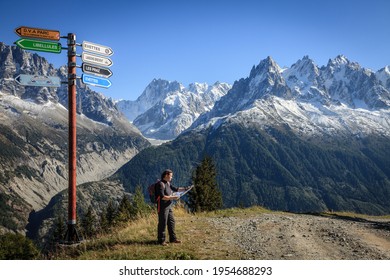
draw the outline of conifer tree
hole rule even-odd
[[[99,231],[102,233],[110,229],[109,228],[109,227],[107,219],[107,213],[106,209],[103,209],[101,213],[100,214],[100,220],[99,227]]]
[[[97,221],[95,216],[93,212],[92,206],[89,206],[87,213],[82,217],[81,221],[81,225],[83,233],[85,237],[89,238],[95,235],[96,233],[96,225]]]
[[[31,240],[24,236],[18,233],[15,234],[11,233],[7,233],[0,236],[0,260],[31,260],[35,259],[39,256],[39,252],[37,248]]]
[[[109,228],[113,227],[116,221],[117,210],[112,200],[110,200],[107,206],[106,211],[105,210],[107,224],[108,228]]]
[[[216,181],[216,170],[215,166],[211,157],[206,156],[202,161],[197,167],[193,176],[193,181],[194,187],[189,193],[189,197],[188,206],[193,212],[212,211],[222,208],[223,203],[221,191],[218,189]]]
[[[54,244],[63,240],[64,237],[67,229],[64,217],[60,214],[59,213],[55,220],[53,227],[54,228],[53,231],[51,243]]]
[[[142,191],[142,187],[141,186],[137,186],[135,190],[135,192],[132,203],[135,212],[134,214],[134,218],[140,217],[144,217],[148,215],[151,211],[151,207],[145,202],[145,199]]]
[[[121,223],[129,221],[132,217],[133,216],[135,216],[135,211],[133,205],[131,205],[130,201],[127,196],[128,195],[124,195],[119,205],[117,213],[115,217],[115,219],[116,221]]]

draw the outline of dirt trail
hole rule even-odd
[[[209,218],[209,223],[221,233],[225,242],[239,250],[242,259],[268,259],[281,260],[285,259],[308,260],[346,260],[390,259],[390,220],[373,220],[358,218],[343,217],[335,215],[327,216],[280,213],[268,213],[247,218],[235,217]]]

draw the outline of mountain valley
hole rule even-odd
[[[378,215],[390,213],[390,160],[387,156],[390,150],[390,72],[388,66],[376,72],[364,68],[341,55],[329,60],[327,65],[319,67],[307,55],[288,68],[283,69],[269,56],[252,68],[248,77],[237,80],[233,85],[217,82],[212,85],[194,83],[185,88],[181,83],[157,79],[152,81],[136,101],[114,101],[78,82],[78,184],[83,193],[83,209],[93,204],[94,190],[110,189],[104,199],[118,199],[125,193],[133,193],[137,186],[145,187],[160,176],[161,171],[167,167],[175,171],[175,185],[190,185],[194,168],[208,154],[216,163],[218,185],[223,194],[224,207],[260,205],[270,209],[297,212],[349,211]],[[0,182],[1,230],[25,232],[30,214],[37,224],[44,224],[44,219],[52,219],[51,213],[66,201],[67,175],[67,100],[66,86],[57,89],[24,87],[15,83],[14,78],[21,73],[38,73],[42,75],[54,75],[66,79],[65,68],[56,69],[40,56],[0,44],[0,121],[1,133],[0,166]],[[145,137],[169,142],[153,147]]]

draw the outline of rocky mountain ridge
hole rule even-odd
[[[317,67],[312,60],[306,56],[288,69],[282,69],[269,57],[261,62],[257,67],[253,67],[248,78],[236,81],[230,92],[216,103],[213,110],[200,116],[190,128],[204,127],[215,123],[219,124],[226,119],[241,123],[252,123],[264,126],[286,123],[302,134],[313,132],[332,132],[337,133],[342,129],[348,131],[381,131],[385,133],[388,129],[387,117],[390,106],[390,90],[389,86],[390,75],[386,67],[376,72],[363,68],[358,63],[350,62],[345,56],[339,56],[328,62],[327,66]]]
[[[192,83],[187,88],[177,81],[170,82],[162,79],[154,79],[146,88],[139,98],[135,101],[118,101],[118,108],[140,129],[145,137],[163,140],[169,140],[173,139],[190,126],[200,114],[211,110],[215,102],[227,93],[231,86],[226,83],[217,82],[210,86],[205,83]]]
[[[206,123],[214,117],[223,117],[255,107],[258,100],[277,97],[291,101],[313,105],[320,109],[324,106],[335,108],[346,107],[352,109],[367,109],[372,110],[389,108],[390,102],[389,93],[390,77],[388,66],[375,72],[361,67],[358,63],[349,61],[344,55],[340,55],[333,59],[329,59],[327,65],[320,67],[315,64],[313,60],[306,56],[296,62],[289,68],[282,69],[271,57],[266,58],[257,65],[253,67],[248,78],[236,81],[233,86],[218,82],[211,87],[205,84],[193,83],[187,88],[175,81],[169,82],[161,79],[152,81],[136,101],[120,101],[117,107],[148,137],[167,140],[173,139],[188,128],[192,128]],[[215,110],[211,110],[216,102],[217,104]],[[343,114],[348,113],[343,109]],[[228,93],[230,89],[234,90]]]

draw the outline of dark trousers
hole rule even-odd
[[[175,221],[171,207],[166,207],[168,208],[161,208],[158,214],[158,242],[161,243],[165,241],[166,237],[165,229],[168,227],[169,239],[170,243],[176,240],[175,227]]]

